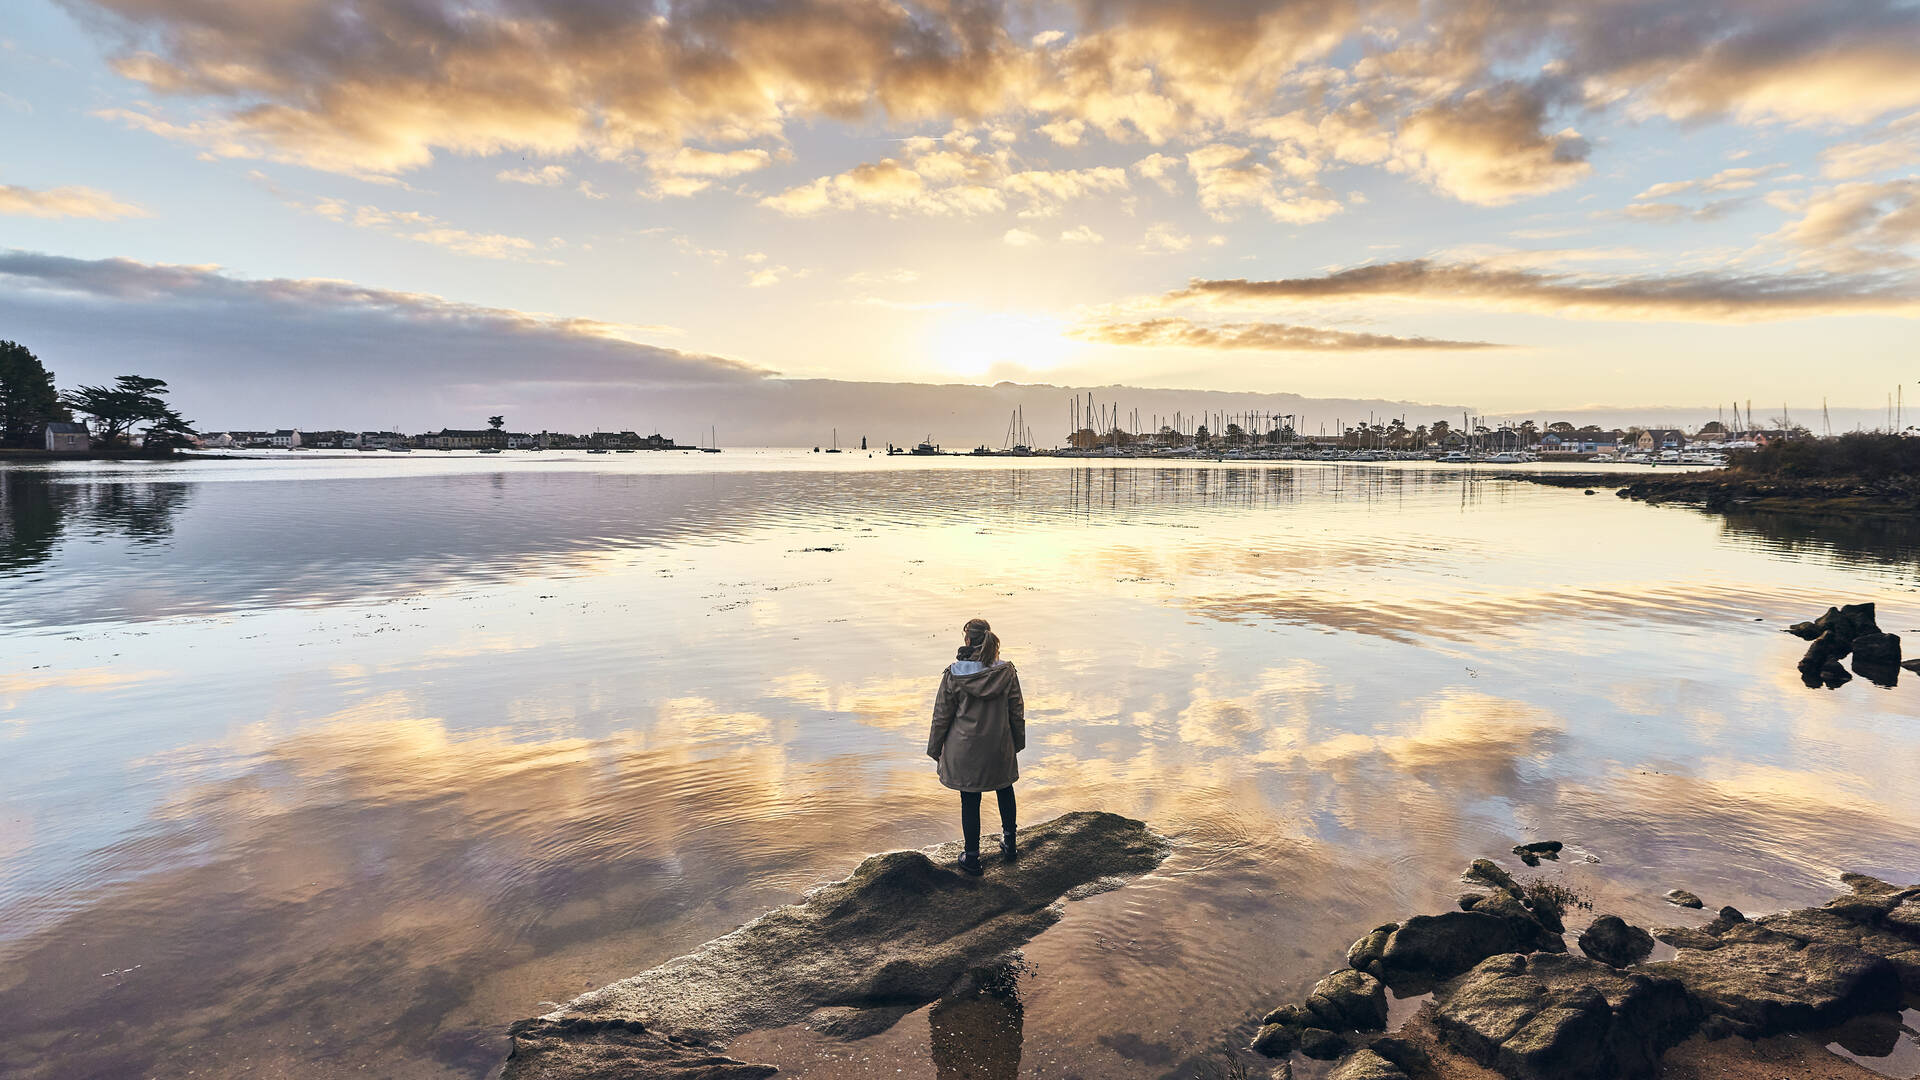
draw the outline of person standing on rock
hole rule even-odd
[[[1017,753],[1025,747],[1024,703],[1015,666],[999,657],[1000,642],[985,620],[973,619],[965,625],[966,642],[955,661],[944,672],[935,697],[927,755],[937,761],[940,783],[961,793],[964,850],[956,865],[965,873],[979,875],[984,871],[979,855],[981,795],[988,790],[996,792],[1002,827],[1000,842],[1002,857],[1011,860],[1015,854],[1016,806],[1012,785],[1018,778]]]

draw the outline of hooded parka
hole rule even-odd
[[[950,667],[943,674],[934,705],[927,753],[938,761],[938,777],[945,787],[966,792],[983,792],[1008,787],[1018,779],[1016,753],[1025,748],[1024,703],[1015,666],[1003,660],[972,674],[958,675]]]

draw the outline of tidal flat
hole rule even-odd
[[[1125,888],[1080,901],[1026,946],[1018,1015],[994,1035],[1022,1077],[1190,1075],[1275,1001],[1300,999],[1368,926],[1452,904],[1460,865],[1532,838],[1565,840],[1562,857],[1535,870],[1639,926],[1673,922],[1673,887],[1755,914],[1824,902],[1842,870],[1910,881],[1920,864],[1920,679],[1809,690],[1793,671],[1806,643],[1781,631],[1840,602],[1875,601],[1883,629],[1920,636],[1920,525],[1658,507],[1427,464],[1344,465],[889,459],[766,451],[707,456],[334,458],[0,467],[0,749],[0,1074],[35,1078],[107,1075],[487,1077],[502,1068],[508,1023],[682,955],[884,851],[952,840],[958,815],[921,752],[933,688],[965,618],[989,617],[1026,683],[1030,743],[1019,784],[1024,821],[1100,809],[1147,821],[1175,842],[1171,858]],[[793,1026],[743,1036],[733,1053],[798,1076],[942,1076],[953,1007],[851,1042]]]

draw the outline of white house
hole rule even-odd
[[[297,429],[281,429],[274,432],[269,438],[269,444],[275,448],[288,449],[297,448],[302,445],[301,434]]]
[[[198,439],[198,445],[204,449],[230,449],[237,445],[236,441],[230,433],[221,433],[202,436]]]
[[[90,448],[90,435],[87,427],[84,423],[52,422],[46,425],[45,434],[45,449],[52,452],[87,452]]]

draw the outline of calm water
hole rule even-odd
[[[1451,903],[1460,866],[1527,837],[1566,840],[1570,857],[1542,868],[1635,922],[1679,921],[1657,896],[1678,885],[1752,912],[1825,899],[1840,869],[1920,879],[1920,682],[1808,691],[1792,669],[1802,644],[1777,629],[1843,600],[1878,600],[1882,625],[1920,644],[1920,525],[1754,516],[1727,519],[1424,467],[911,460],[766,452],[700,456],[323,458],[0,471],[0,1075],[486,1077],[504,1057],[506,1023],[683,952],[883,850],[952,838],[958,814],[921,752],[932,688],[966,617],[988,616],[1022,671],[1031,713],[1020,797],[1027,820],[1095,807],[1147,818],[1181,843],[1162,872],[1084,903],[1030,946],[1018,1013],[963,1001],[851,1045],[793,1029],[744,1037],[734,1052],[807,1076],[933,1077],[980,1030],[1000,1076],[1186,1076],[1253,1013],[1306,989],[1371,924]]]

